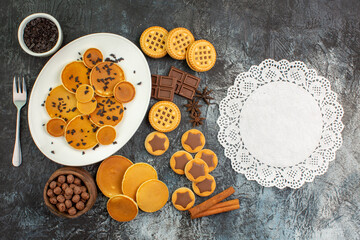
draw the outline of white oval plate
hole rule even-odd
[[[92,164],[100,161],[113,154],[126,144],[136,131],[141,123],[146,113],[149,103],[151,91],[151,75],[148,64],[144,56],[137,46],[125,38],[115,34],[105,33],[97,33],[84,36],[71,42],[58,51],[46,64],[41,71],[33,87],[29,101],[28,112],[28,121],[31,134],[35,143],[42,153],[48,158],[60,164],[70,166],[82,166]],[[46,132],[45,125],[50,118],[43,104],[49,92],[49,89],[57,86],[61,84],[60,74],[65,65],[80,58],[79,52],[83,54],[85,50],[92,47],[97,48],[103,53],[104,58],[110,57],[110,54],[114,54],[118,58],[122,57],[124,60],[118,63],[124,71],[127,81],[131,82],[136,88],[136,95],[133,101],[124,105],[126,108],[123,119],[116,127],[117,133],[116,144],[113,144],[105,146],[101,145],[94,150],[90,149],[83,151],[74,149],[68,145],[64,137],[52,137]]]

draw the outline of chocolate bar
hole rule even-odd
[[[174,96],[174,92],[176,84],[176,80],[172,77],[166,76],[157,75],[153,75],[151,76],[152,80],[152,86],[151,97],[152,97],[159,100],[173,101]]]
[[[172,77],[176,79],[176,84],[175,93],[186,98],[191,100],[194,97],[196,90],[198,87],[201,79],[186,72],[176,68],[172,66],[168,75],[170,77]]]

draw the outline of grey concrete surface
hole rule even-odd
[[[76,0],[60,1],[2,0],[0,11],[0,129],[0,239],[360,239],[360,76],[360,4],[359,0],[313,1],[306,0],[256,1],[198,1],[194,0],[164,1],[131,0],[127,1],[95,1]],[[25,76],[30,91],[41,69],[48,59],[32,57],[23,52],[17,41],[17,28],[22,19],[34,12],[48,12],[58,19],[63,29],[65,44],[84,35],[97,32],[110,32],[122,35],[137,44],[142,31],[150,26],[157,25],[170,29],[181,26],[190,29],[197,39],[206,39],[212,42],[216,48],[218,55],[215,67],[207,73],[194,73],[202,79],[200,88],[207,86],[214,90],[215,104],[201,108],[207,119],[199,129],[204,133],[207,140],[206,147],[214,150],[219,155],[219,166],[213,173],[217,183],[217,193],[231,185],[236,189],[235,197],[240,198],[241,208],[237,211],[191,221],[186,213],[177,211],[169,201],[163,209],[154,213],[140,213],[135,220],[127,223],[119,223],[110,218],[106,210],[107,198],[100,193],[94,206],[88,213],[74,220],[62,219],[51,214],[44,204],[42,197],[42,190],[50,174],[61,166],[44,157],[32,140],[27,123],[27,108],[23,108],[21,120],[21,137],[23,156],[23,163],[20,168],[14,168],[11,163],[15,131],[15,108],[12,103],[12,76],[17,75]],[[328,78],[344,109],[343,146],[338,150],[336,160],[330,163],[328,172],[297,190],[287,189],[265,188],[233,171],[216,137],[218,129],[216,120],[219,115],[218,105],[237,74],[269,57],[278,60],[284,59],[304,61],[309,67],[317,70],[319,74]],[[180,127],[168,134],[171,148],[162,156],[156,158],[148,154],[143,147],[145,136],[153,130],[145,119],[134,137],[117,153],[125,156],[136,162],[146,162],[155,166],[161,179],[168,185],[170,192],[181,186],[190,187],[190,182],[170,169],[168,161],[172,153],[181,148],[180,140],[181,134],[190,128],[189,119],[183,106],[187,101],[176,95],[174,102],[180,106],[183,116]],[[166,74],[172,65],[192,73],[184,61],[176,61],[167,56],[158,60],[147,58],[152,73]],[[99,164],[84,167],[95,176]],[[204,199],[198,198],[196,204]]]

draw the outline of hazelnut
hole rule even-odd
[[[61,194],[62,191],[60,187],[57,187],[52,191],[57,195]]]
[[[57,185],[55,181],[51,181],[53,182],[50,182],[49,187],[52,189],[54,189]]]
[[[69,188],[66,188],[65,191],[65,195],[73,195],[73,191],[74,193],[73,188],[72,190],[69,186]]]
[[[54,193],[52,189],[48,189],[47,192],[47,196],[49,197],[53,197],[54,195]]]
[[[65,199],[72,199],[73,195],[64,195]]]
[[[74,184],[80,186],[81,184],[81,180],[79,178],[75,178],[74,180]]]
[[[62,184],[65,183],[65,179],[66,179],[64,175],[60,175],[58,178],[58,182]]]
[[[74,177],[71,173],[70,175],[67,175],[67,183],[71,184],[72,183],[74,182]]]
[[[51,204],[56,205],[57,204],[57,200],[56,197],[51,197],[49,200]]]
[[[85,205],[82,201],[80,201],[76,203],[76,209],[80,210],[80,211],[84,209]]]
[[[71,215],[71,216],[76,214],[77,213],[77,209],[76,211],[75,207],[72,207],[68,209],[68,214]]]
[[[65,199],[64,195],[58,195],[57,197],[57,201],[61,203],[62,203],[66,200]]]
[[[80,198],[80,195],[75,195],[72,197],[72,201],[75,203],[79,202]]]
[[[72,206],[72,201],[70,200],[65,200],[65,204],[66,208],[71,208]]]
[[[81,194],[81,190],[79,186],[74,187],[74,191],[73,189],[74,194]]]
[[[85,186],[81,186],[80,188],[82,193],[87,192],[87,188]]]
[[[70,188],[74,189],[74,188],[76,185],[72,183],[73,184],[68,185],[70,186]]]
[[[60,212],[64,212],[66,209],[66,207],[64,203],[59,203],[56,205],[58,209]]]
[[[89,197],[89,193],[85,192],[84,192],[82,193],[81,194],[81,198],[85,200],[88,200],[90,196]]]
[[[64,190],[65,191],[69,186],[67,183],[63,183],[61,187],[63,191]]]

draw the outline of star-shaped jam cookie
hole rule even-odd
[[[190,174],[192,175],[194,179],[196,179],[201,176],[205,176],[205,169],[204,165],[196,163],[193,163],[193,164],[190,170],[189,171]]]
[[[160,150],[165,150],[165,143],[166,139],[160,137],[155,134],[152,140],[149,141],[149,143],[151,147],[154,152]]]
[[[212,190],[211,185],[212,187],[213,180],[211,179],[207,179],[206,177],[206,179],[200,182],[196,183],[196,185],[199,189],[200,193],[201,193],[205,192],[210,191]]]
[[[188,135],[188,136],[184,143],[186,144],[193,150],[202,145],[201,136],[201,134],[199,133],[194,134],[190,132]]]
[[[184,169],[186,165],[190,160],[187,158],[186,154],[183,154],[183,155],[176,157],[174,157],[175,161],[175,169],[179,169],[184,170]]]
[[[184,208],[186,208],[189,203],[193,201],[192,200],[190,196],[189,192],[186,192],[182,193],[178,192],[177,194],[177,198],[175,202],[175,204],[182,206]]]
[[[211,154],[202,153],[201,158],[203,160],[207,163],[208,167],[215,167],[213,159],[214,159],[214,155],[212,154]]]

